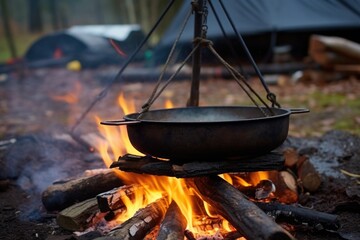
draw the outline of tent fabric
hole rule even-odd
[[[113,31],[121,29],[113,25],[109,26],[104,25],[102,26],[80,26],[73,28],[48,34],[40,38],[31,45],[24,56],[24,60],[31,66],[42,67],[63,65],[72,60],[78,60],[83,67],[96,67],[108,64],[118,64],[123,62],[127,59],[123,56],[119,55],[110,42],[110,39],[113,39],[117,46],[124,52],[130,55],[145,36],[140,29],[133,26],[130,28],[121,28],[128,31]]]
[[[224,0],[223,3],[231,18],[236,26],[238,32],[243,36],[259,35],[267,33],[292,33],[309,31],[313,32],[349,28],[360,28],[360,0]],[[174,19],[165,32],[155,51],[159,55],[164,49],[168,50],[175,40],[182,25],[187,12],[191,9],[191,1],[185,1]],[[215,39],[223,38],[223,34],[210,5],[207,3],[208,9],[207,26],[208,24],[207,38],[211,40]],[[236,36],[218,0],[211,1],[225,31],[227,36]],[[191,17],[180,39],[180,44],[191,44],[193,37],[193,17]]]

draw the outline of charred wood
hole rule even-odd
[[[253,173],[248,173],[244,174],[242,173],[232,174],[233,181],[233,185],[249,198],[258,200],[263,199],[271,200],[276,199],[284,203],[292,203],[297,202],[298,198],[296,179],[296,176],[287,171],[268,171],[268,179],[261,180],[256,186],[250,185],[246,186],[242,183],[241,178],[247,182],[253,178]]]
[[[187,240],[196,240],[196,239],[193,233],[189,230],[185,230],[184,233],[185,236]]]
[[[51,185],[43,192],[42,197],[42,202],[45,207],[48,211],[52,211],[61,210],[72,205],[77,202],[83,201],[87,199],[95,197],[98,194],[112,189],[118,187],[122,185],[122,181],[118,177],[114,171],[110,169],[105,170],[107,171],[99,171],[89,176],[80,177],[76,179],[74,179]]]
[[[235,160],[227,160],[203,162],[189,162],[182,164],[174,163],[171,161],[164,161],[148,156],[137,156],[129,154],[120,157],[117,162],[115,162],[109,167],[113,168],[117,167],[121,170],[127,172],[132,172],[145,174],[170,176],[180,178],[184,178],[200,176],[205,176],[211,174],[219,174],[231,172],[249,172],[265,170],[278,170],[283,167],[284,159],[282,155],[277,153],[272,152],[263,156],[233,161]]]
[[[92,198],[73,205],[61,211],[57,216],[56,220],[59,226],[67,230],[74,231],[82,231],[86,229],[89,225],[93,216],[98,213],[97,202],[95,198]]]
[[[143,239],[152,229],[154,227],[160,223],[164,216],[167,209],[169,205],[167,197],[163,197],[163,198],[151,203],[147,206],[137,211],[134,216],[129,219],[121,224],[117,227],[113,228],[105,237],[97,238],[97,240],[103,240],[116,239],[127,240],[131,239],[132,240]]]
[[[316,229],[335,230],[339,229],[339,223],[338,216],[332,214],[321,212],[307,208],[299,207],[292,205],[287,205],[276,202],[270,203],[256,202],[255,204],[261,209],[265,212],[272,215],[279,220],[283,220],[289,223],[307,225],[311,227],[316,227]]]
[[[184,239],[184,232],[187,225],[187,221],[175,201],[172,201],[165,215],[165,217],[160,226],[160,229],[158,235],[156,239],[159,240],[173,240]]]
[[[243,235],[237,231],[231,231],[233,232],[229,232],[225,234],[223,234],[223,240],[232,240],[237,239],[243,237]]]
[[[196,190],[204,200],[214,207],[222,216],[230,222],[235,229],[248,239],[262,239],[266,240],[279,239],[295,239],[292,235],[282,228],[253,203],[245,198],[241,192],[221,178],[217,176],[212,176],[208,177],[202,177],[189,179],[188,184]]]
[[[143,189],[143,187],[139,185],[135,184],[132,185],[126,185],[116,188],[113,189],[109,191],[101,193],[96,196],[98,204],[99,210],[102,212],[114,211],[125,206],[122,199],[125,195],[131,199],[134,197],[135,191],[139,191],[139,190]]]

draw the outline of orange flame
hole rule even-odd
[[[81,86],[79,82],[75,82],[75,85],[73,91],[70,92],[62,95],[57,95],[51,96],[52,99],[56,101],[64,102],[69,104],[73,104],[78,103],[79,99],[79,94],[81,90]]]
[[[122,180],[127,184],[139,184],[143,186],[145,192],[141,193],[132,200],[125,196],[123,201],[127,209],[125,213],[117,218],[118,221],[123,222],[134,214],[137,210],[158,199],[165,194],[169,197],[169,202],[172,200],[176,202],[187,220],[187,229],[199,235],[204,235],[215,234],[219,229],[216,228],[205,232],[194,225],[197,217],[194,213],[195,206],[193,204],[193,200],[194,192],[187,187],[184,180],[172,177],[145,175],[125,172],[114,169]],[[99,124],[98,129],[106,141],[99,142],[98,149],[106,166],[109,167],[116,157],[121,156],[127,153],[139,155],[143,155],[132,146],[129,140],[125,126],[115,127],[104,126]],[[118,101],[120,107],[125,115],[135,111],[135,105],[133,101],[125,101],[124,95],[120,94]],[[255,184],[261,180],[266,178],[266,173],[262,172],[257,177],[255,176],[253,183],[248,183],[244,180],[242,180],[244,184]],[[209,217],[219,217],[212,213],[211,206],[204,202],[203,203],[206,211]],[[221,228],[225,231],[229,231],[233,230],[227,221],[223,219]],[[234,179],[228,174],[222,174],[221,177],[232,184],[233,180],[240,181],[238,177]],[[166,108],[172,108],[173,105],[171,101],[166,101]],[[100,122],[100,118],[95,121]]]

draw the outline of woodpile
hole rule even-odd
[[[241,187],[231,184],[214,174],[205,175],[199,170],[201,176],[186,175],[185,181],[188,188],[195,190],[194,200],[199,202],[206,201],[220,218],[208,218],[202,217],[195,223],[200,228],[206,230],[221,229],[224,221],[229,221],[232,232],[219,231],[215,234],[224,239],[235,239],[242,236],[248,239],[295,239],[291,233],[279,224],[284,220],[289,224],[314,227],[318,229],[335,230],[339,228],[337,216],[301,207],[295,204],[297,198],[291,199],[288,204],[283,204],[287,201],[281,199],[281,196],[289,196],[289,193],[297,194],[298,186],[309,191],[314,191],[319,186],[318,178],[307,174],[316,172],[306,157],[299,155],[295,149],[290,148],[284,150],[283,154],[269,154],[268,159],[278,159],[279,155],[285,169],[269,171],[270,180],[264,180],[254,187]],[[162,197],[137,210],[135,214],[121,223],[115,223],[114,219],[127,211],[124,200],[132,201],[135,195],[145,198],[144,191],[146,187],[138,184],[129,184],[125,185],[120,181],[115,181],[116,175],[112,169],[103,169],[98,171],[93,171],[76,179],[61,181],[50,186],[43,192],[43,202],[48,211],[58,212],[57,217],[57,223],[61,228],[80,233],[109,223],[109,228],[102,231],[102,237],[96,238],[100,240],[121,239],[156,239],[160,240],[181,239],[196,239],[195,234],[187,228],[187,220],[176,203],[164,192]],[[136,172],[141,172],[144,162],[153,163],[155,159],[141,158]],[[253,173],[249,172],[232,172],[230,176],[243,177]],[[262,198],[256,198],[252,195],[260,189]],[[132,168],[135,162],[131,157],[125,161],[133,161]],[[213,166],[205,171],[214,171]],[[85,197],[79,197],[82,192]],[[183,166],[179,165],[175,170]]]
[[[360,72],[360,44],[351,41],[340,37],[332,36],[312,35],[310,39],[309,46],[309,55],[316,63],[320,64],[323,68],[339,71],[356,72]]]

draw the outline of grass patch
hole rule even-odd
[[[16,48],[17,54],[19,58],[23,57],[25,53],[31,44],[41,36],[43,34],[18,34],[13,36],[14,42]],[[8,43],[5,37],[1,37],[3,38],[0,38],[0,62],[5,62],[10,59],[12,58],[9,48]]]

